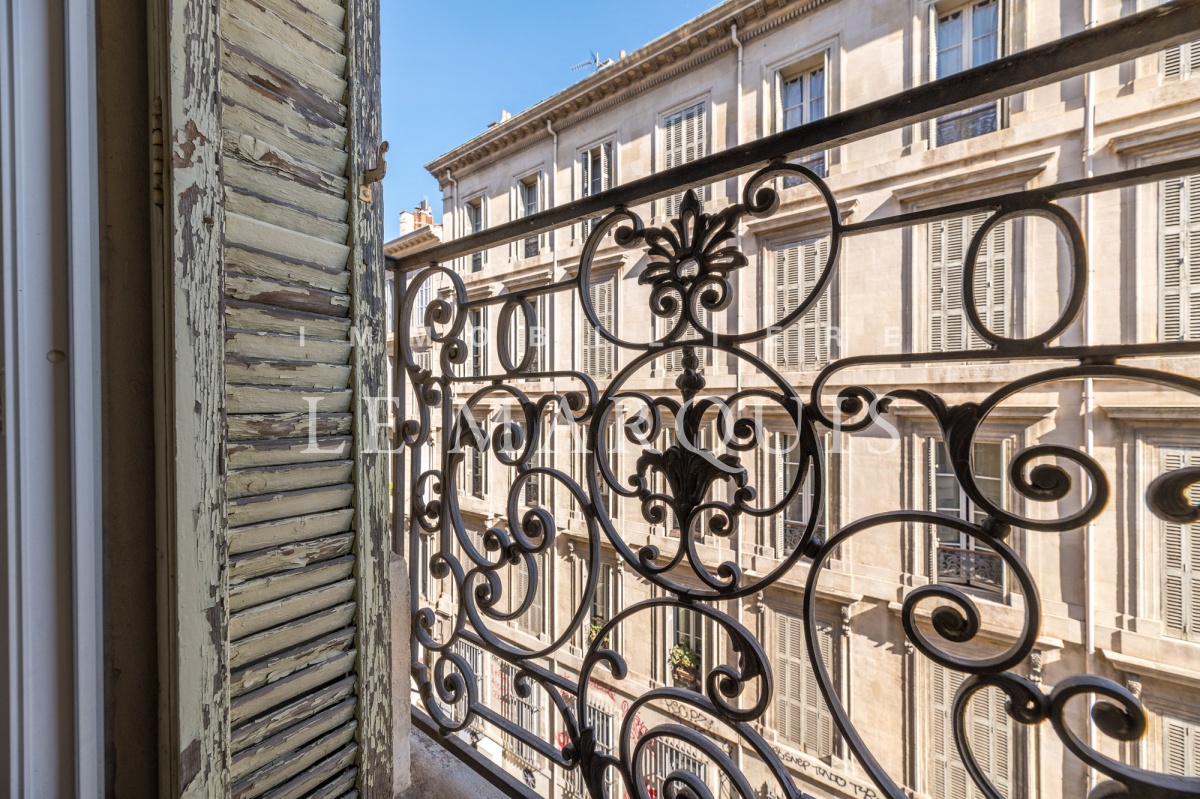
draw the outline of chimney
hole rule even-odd
[[[420,204],[413,213],[414,223],[414,227],[417,228],[432,225],[434,221],[432,213],[427,199],[423,199]]]
[[[506,110],[507,109],[502,109],[501,113],[500,122],[502,123],[508,121],[512,117],[511,113]]]

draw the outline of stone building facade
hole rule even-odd
[[[443,188],[445,237],[460,237],[847,109],[1143,9],[1148,0],[1098,0],[1095,20],[1084,0],[816,1],[724,3],[536,106],[503,121],[427,165]],[[1032,520],[1067,517],[1089,503],[1089,479],[1068,461],[1074,485],[1054,502],[1035,502],[1015,486],[1008,472],[1018,452],[1049,443],[1091,455],[1111,478],[1107,510],[1092,523],[1060,534],[1017,528],[1007,543],[1031,571],[1040,596],[1042,625],[1024,674],[1045,686],[1077,673],[1102,673],[1141,697],[1152,719],[1141,742],[1095,741],[1109,756],[1155,771],[1200,775],[1200,526],[1166,524],[1145,509],[1146,485],[1161,472],[1200,462],[1200,410],[1186,393],[1117,381],[1065,380],[1026,387],[1001,403],[985,425],[972,453],[979,486],[1008,511]],[[847,224],[1194,155],[1200,127],[1200,44],[1188,45],[805,158],[802,164],[827,181]],[[998,553],[953,530],[923,523],[895,523],[849,539],[819,579],[819,649],[845,708],[883,766],[916,796],[955,799],[978,797],[954,748],[950,720],[958,675],[935,666],[908,643],[900,620],[904,598],[922,584],[952,583],[977,601],[983,630],[963,655],[1001,652],[1019,638],[1030,599]],[[958,285],[969,240],[986,218],[965,216],[843,238],[832,283],[805,317],[757,349],[806,398],[820,369],[840,358],[982,349],[986,343],[967,327]],[[1082,229],[1091,275],[1083,319],[1061,333],[1061,345],[1200,340],[1200,176],[1062,200]],[[871,432],[825,435],[823,470],[781,514],[742,523],[732,536],[697,531],[699,556],[711,568],[730,560],[751,576],[777,568],[814,512],[828,535],[877,512],[931,509],[979,522],[978,511],[955,482],[934,416],[914,402],[898,402]],[[820,797],[878,797],[838,735],[807,667],[800,616],[806,563],[754,600],[719,604],[758,636],[772,656],[777,692],[760,728],[804,791]],[[772,325],[809,293],[830,250],[828,210],[809,181],[778,179],[782,203],[777,215],[739,225],[737,243],[750,263],[735,276],[736,300],[714,320],[718,330],[743,331]],[[975,261],[976,312],[1000,336],[1031,338],[1051,328],[1069,301],[1072,249],[1053,219],[1019,215],[995,223]],[[598,563],[588,558],[588,526],[565,487],[544,478],[524,485],[520,505],[549,508],[560,529],[536,597],[522,615],[494,627],[519,648],[543,648],[571,623],[588,569],[602,569],[591,616],[602,621],[654,593],[605,542]],[[640,617],[614,634],[631,670],[622,681],[599,669],[589,717],[602,741],[614,747],[631,701],[656,686],[685,684],[737,656],[720,630],[696,614],[674,611]],[[1005,797],[1084,797],[1092,777],[1055,737],[1011,722],[1000,694],[989,688],[970,705],[972,740],[980,764]],[[571,369],[605,381],[628,364],[627,355],[595,334],[570,290],[534,302],[532,374],[520,387],[531,396],[581,389]],[[591,221],[462,258],[455,265],[472,299],[576,276]],[[825,406],[847,385],[925,386],[955,404],[980,401],[1031,371],[1026,362],[897,360],[835,374],[824,391]],[[662,336],[667,321],[650,311],[645,255],[606,236],[593,259],[590,298],[600,319],[633,340]],[[518,696],[513,669],[472,645],[461,646],[487,705],[559,746],[563,723],[543,692]],[[456,482],[464,520],[478,535],[502,521],[515,473],[492,457],[469,456]],[[581,795],[577,779],[480,721],[470,741],[549,797]],[[756,755],[722,724],[679,702],[644,707],[633,732],[672,717],[719,739],[764,797],[776,795]],[[780,409],[765,409],[761,418],[775,447],[745,463],[757,486],[784,486],[794,475],[795,432]],[[667,545],[679,531],[610,489],[603,496],[615,526],[631,546]],[[641,769],[652,792],[677,767],[699,772],[719,796],[732,788],[701,753],[659,742]],[[698,349],[706,393],[722,397],[769,384],[750,362]],[[460,374],[481,377],[501,372],[495,306],[467,321],[477,334]],[[582,479],[584,452],[569,423],[550,424],[540,462]],[[421,539],[415,588],[447,628],[456,609],[452,592],[428,570],[428,539]],[[669,394],[685,367],[677,352],[640,368],[624,390]],[[740,202],[749,175],[695,188],[707,212]],[[624,480],[643,452],[613,425],[607,466]],[[551,669],[577,676],[593,625],[547,658]],[[632,209],[649,225],[669,225],[686,198],[674,195]],[[508,568],[505,601],[520,603],[529,576]],[[1181,358],[1162,365],[1182,374],[1200,375],[1200,360]],[[480,409],[490,430],[507,411],[498,401]],[[417,356],[437,362],[436,346]]]

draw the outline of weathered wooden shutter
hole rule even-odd
[[[1200,534],[1200,524],[1187,525],[1163,521],[1162,618],[1168,634],[1200,642],[1200,545],[1196,542]],[[1200,467],[1200,450],[1163,450],[1162,457],[1163,474],[1189,467]],[[1200,486],[1189,489],[1189,497],[1193,503],[1200,503]]]
[[[379,186],[360,191],[361,176],[376,164],[378,143],[378,5],[364,0],[221,0],[207,4],[168,0],[162,11],[164,127],[171,153],[162,229],[171,311],[165,315],[169,508],[166,578],[171,651],[164,688],[168,710],[164,792],[169,795],[259,797],[392,793],[386,462],[364,437],[371,397],[386,395],[383,344],[384,286]]]
[[[953,708],[955,696],[964,679],[964,674],[931,664],[931,705],[930,750],[932,759],[931,792],[936,799],[974,799],[983,796],[970,778],[958,754],[953,731]],[[980,767],[1003,796],[1011,793],[1013,766],[1012,723],[1005,710],[1007,699],[1003,692],[993,688],[986,688],[973,695],[966,718],[973,752]]]
[[[1190,176],[1163,181],[1160,191],[1160,339],[1165,341],[1200,340],[1200,176]]]

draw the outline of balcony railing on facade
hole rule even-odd
[[[826,153],[844,145],[935,119],[964,137],[1003,99],[1200,38],[1200,3],[1171,1],[1160,7],[407,256],[388,260],[396,276],[396,385],[404,451],[394,457],[396,547],[407,555],[412,577],[414,720],[511,793],[546,793],[534,772],[563,773],[567,796],[800,796],[807,785],[796,776],[845,762],[857,795],[908,796],[892,765],[920,759],[875,755],[878,738],[847,712],[848,665],[829,653],[835,630],[817,609],[829,592],[818,583],[848,572],[856,538],[891,525],[936,542],[938,531],[956,532],[971,544],[935,543],[929,573],[900,586],[895,608],[906,654],[935,674],[956,754],[946,772],[975,786],[973,796],[1007,795],[978,731],[979,705],[995,701],[1006,726],[1049,729],[1095,776],[1097,796],[1200,796],[1200,780],[1130,763],[1117,749],[1147,733],[1147,711],[1128,687],[1095,673],[1077,673],[1044,687],[1023,665],[1041,657],[1043,608],[1033,571],[1013,542],[1026,535],[1058,536],[1066,551],[1105,510],[1117,482],[1087,450],[1054,443],[1031,443],[1008,458],[1009,493],[1037,513],[1022,514],[981,488],[972,446],[991,413],[1011,396],[1052,383],[1116,380],[1200,398],[1200,340],[1073,344],[1089,305],[1090,258],[1080,220],[1061,202],[1200,173],[1199,155],[1017,191],[846,223],[825,177]],[[852,238],[972,215],[988,216],[969,241],[959,276],[963,318],[981,345],[967,349],[855,355],[830,361],[806,381],[803,397],[769,357],[765,343],[812,312],[835,278],[840,245]],[[890,427],[902,408],[918,409],[947,450],[954,480],[972,511],[959,516],[920,508],[828,518],[827,435],[868,433]],[[827,256],[816,282],[780,319],[748,330],[715,322],[746,291],[742,225],[778,213],[781,193],[798,187],[826,211]],[[1067,265],[1056,318],[1040,332],[1020,339],[988,328],[976,307],[975,261],[992,228],[1014,218],[1046,219],[1058,234]],[[572,271],[536,285],[472,293],[465,280],[488,266],[481,252],[511,244],[527,259],[555,246],[551,232],[587,223]],[[610,321],[590,290],[598,254],[616,249],[638,254],[652,340],[634,340]],[[622,357],[587,371],[534,352],[535,308],[542,298],[566,297],[596,341]],[[939,396],[930,385],[858,385],[850,374],[957,363],[1021,365],[972,399]],[[1166,524],[1200,525],[1200,467],[1186,465],[1154,475],[1144,495],[1146,514]],[[659,227],[646,226],[633,210],[690,188],[736,177],[743,190],[716,213],[706,213],[693,191]],[[791,643],[746,620],[755,600],[793,580],[801,634]],[[667,637],[674,641],[622,703],[611,688],[635,672],[626,655]],[[797,447],[779,487],[767,487],[756,464],[773,458],[768,428],[781,429]],[[1006,606],[1018,620],[1012,635],[989,635],[981,608],[997,592],[1021,597]],[[757,378],[718,392],[710,354],[742,362]],[[618,608],[610,599],[610,567],[648,586],[645,598]],[[577,443],[566,459],[543,459],[547,425],[569,428]],[[778,543],[749,555],[740,531],[771,523]],[[489,514],[485,461],[511,478]],[[771,744],[795,725],[806,730],[805,744],[790,754]],[[509,753],[498,761],[475,747],[485,727]],[[674,364],[665,382],[630,382],[664,358]],[[570,596],[544,589],[558,569],[575,588]],[[479,331],[472,312],[492,309],[496,325]],[[616,448],[634,449],[625,469],[614,468]],[[918,739],[908,718],[898,735],[911,747]],[[504,775],[503,762],[515,763],[525,785]],[[843,635],[854,592],[842,592]]]

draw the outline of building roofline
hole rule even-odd
[[[443,241],[441,222],[430,225],[425,225],[389,241],[384,244],[384,254],[396,256],[402,253],[418,252]]]
[[[476,136],[426,164],[425,168],[444,188],[447,168],[456,173],[503,151],[523,147],[549,137],[545,122],[564,122],[558,130],[587,118],[654,86],[687,69],[732,49],[729,33],[732,24],[737,23],[740,39],[745,42],[793,18],[825,4],[831,0],[727,0],[719,5],[656,39],[622,59],[502,122],[493,124]],[[758,23],[754,29],[743,32],[744,25]]]

